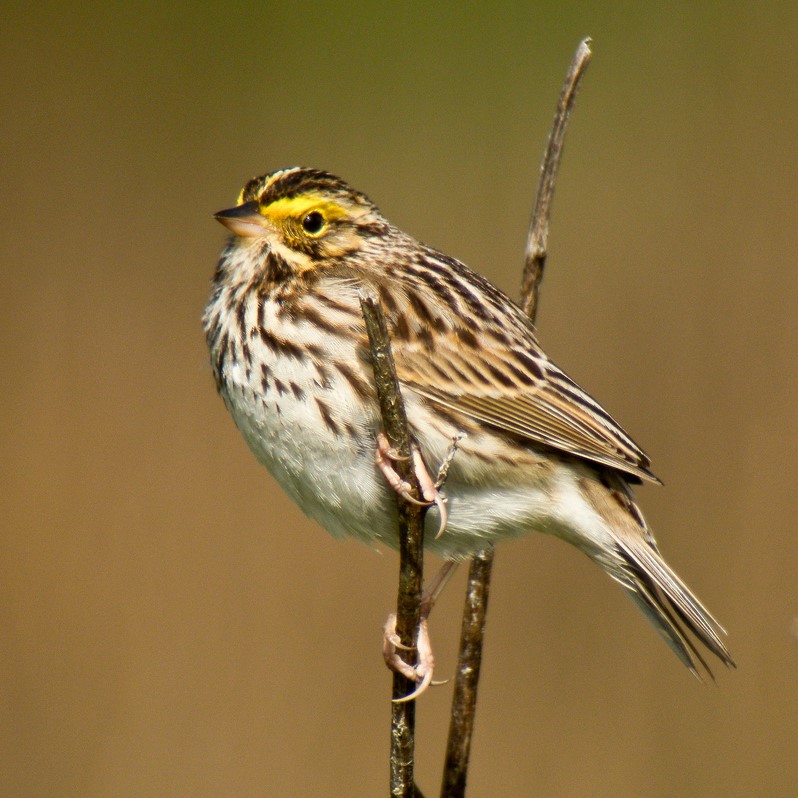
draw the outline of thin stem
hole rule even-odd
[[[476,554],[472,559],[469,571],[465,607],[461,631],[461,639],[445,764],[441,793],[443,797],[464,795],[473,729],[482,655],[483,643],[494,549],[490,547]]]
[[[460,652],[455,684],[444,774],[441,794],[442,798],[460,798],[464,796],[474,722],[485,625],[494,554],[492,547],[475,555],[470,565],[461,636]],[[562,152],[565,131],[572,111],[577,90],[591,56],[590,39],[584,39],[578,46],[565,79],[543,160],[535,205],[528,233],[521,287],[521,306],[534,323],[537,313],[540,287],[545,265],[552,198]]]
[[[592,55],[590,38],[586,38],[579,44],[565,78],[541,167],[537,196],[528,233],[521,287],[521,307],[533,322],[536,318],[539,290],[545,266],[552,199],[563,148],[565,131],[570,118],[580,83]]]
[[[394,466],[399,476],[411,486],[411,491],[417,500],[422,495],[411,461],[411,440],[392,353],[385,318],[378,299],[365,293],[361,298],[361,307],[369,339],[371,358],[384,431],[390,445],[398,456]],[[403,500],[397,496],[399,521],[400,559],[396,630],[403,645],[408,647],[406,658],[412,665],[415,648],[423,581],[423,522],[426,508]],[[399,703],[391,701],[390,795],[399,798],[420,798],[414,783],[415,700]],[[406,697],[416,686],[401,674],[393,673],[392,695],[393,699]]]

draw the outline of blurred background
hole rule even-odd
[[[579,553],[558,541],[535,536],[500,547],[494,576],[469,795],[792,796],[798,792],[798,545],[796,531],[798,228],[798,10],[793,3],[509,3],[487,9],[453,3],[357,4],[160,4],[7,4],[4,14],[0,181],[2,270],[0,464],[0,794],[11,796],[370,796],[386,794],[390,678],[380,658],[380,627],[395,598],[396,555],[332,539],[291,504],[252,457],[215,392],[199,320],[224,232],[211,213],[232,203],[245,179],[279,167],[300,164],[331,169],[371,196],[398,226],[472,265],[515,296],[540,157],[565,69],[580,38],[591,35],[595,52],[567,139],[539,320],[540,338],[552,357],[602,402],[649,453],[666,488],[643,487],[638,496],[667,558],[729,630],[729,645],[740,666],[705,688],[691,678],[617,587]],[[419,705],[418,781],[429,796],[438,792],[451,690],[435,689]],[[465,573],[460,573],[433,616],[432,631],[441,677],[454,671]]]

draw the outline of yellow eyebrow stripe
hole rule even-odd
[[[280,222],[289,218],[301,218],[306,214],[312,211],[320,211],[327,221],[334,221],[348,215],[347,210],[337,203],[322,195],[305,194],[300,196],[279,199],[259,209],[262,215],[276,222]]]

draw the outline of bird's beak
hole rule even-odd
[[[265,221],[258,209],[258,202],[250,201],[235,207],[217,212],[213,217],[236,235],[242,237],[264,236]]]

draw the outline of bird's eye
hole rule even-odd
[[[325,218],[321,212],[317,211],[311,211],[302,218],[302,226],[305,232],[311,235],[317,235],[322,232],[326,224]]]

